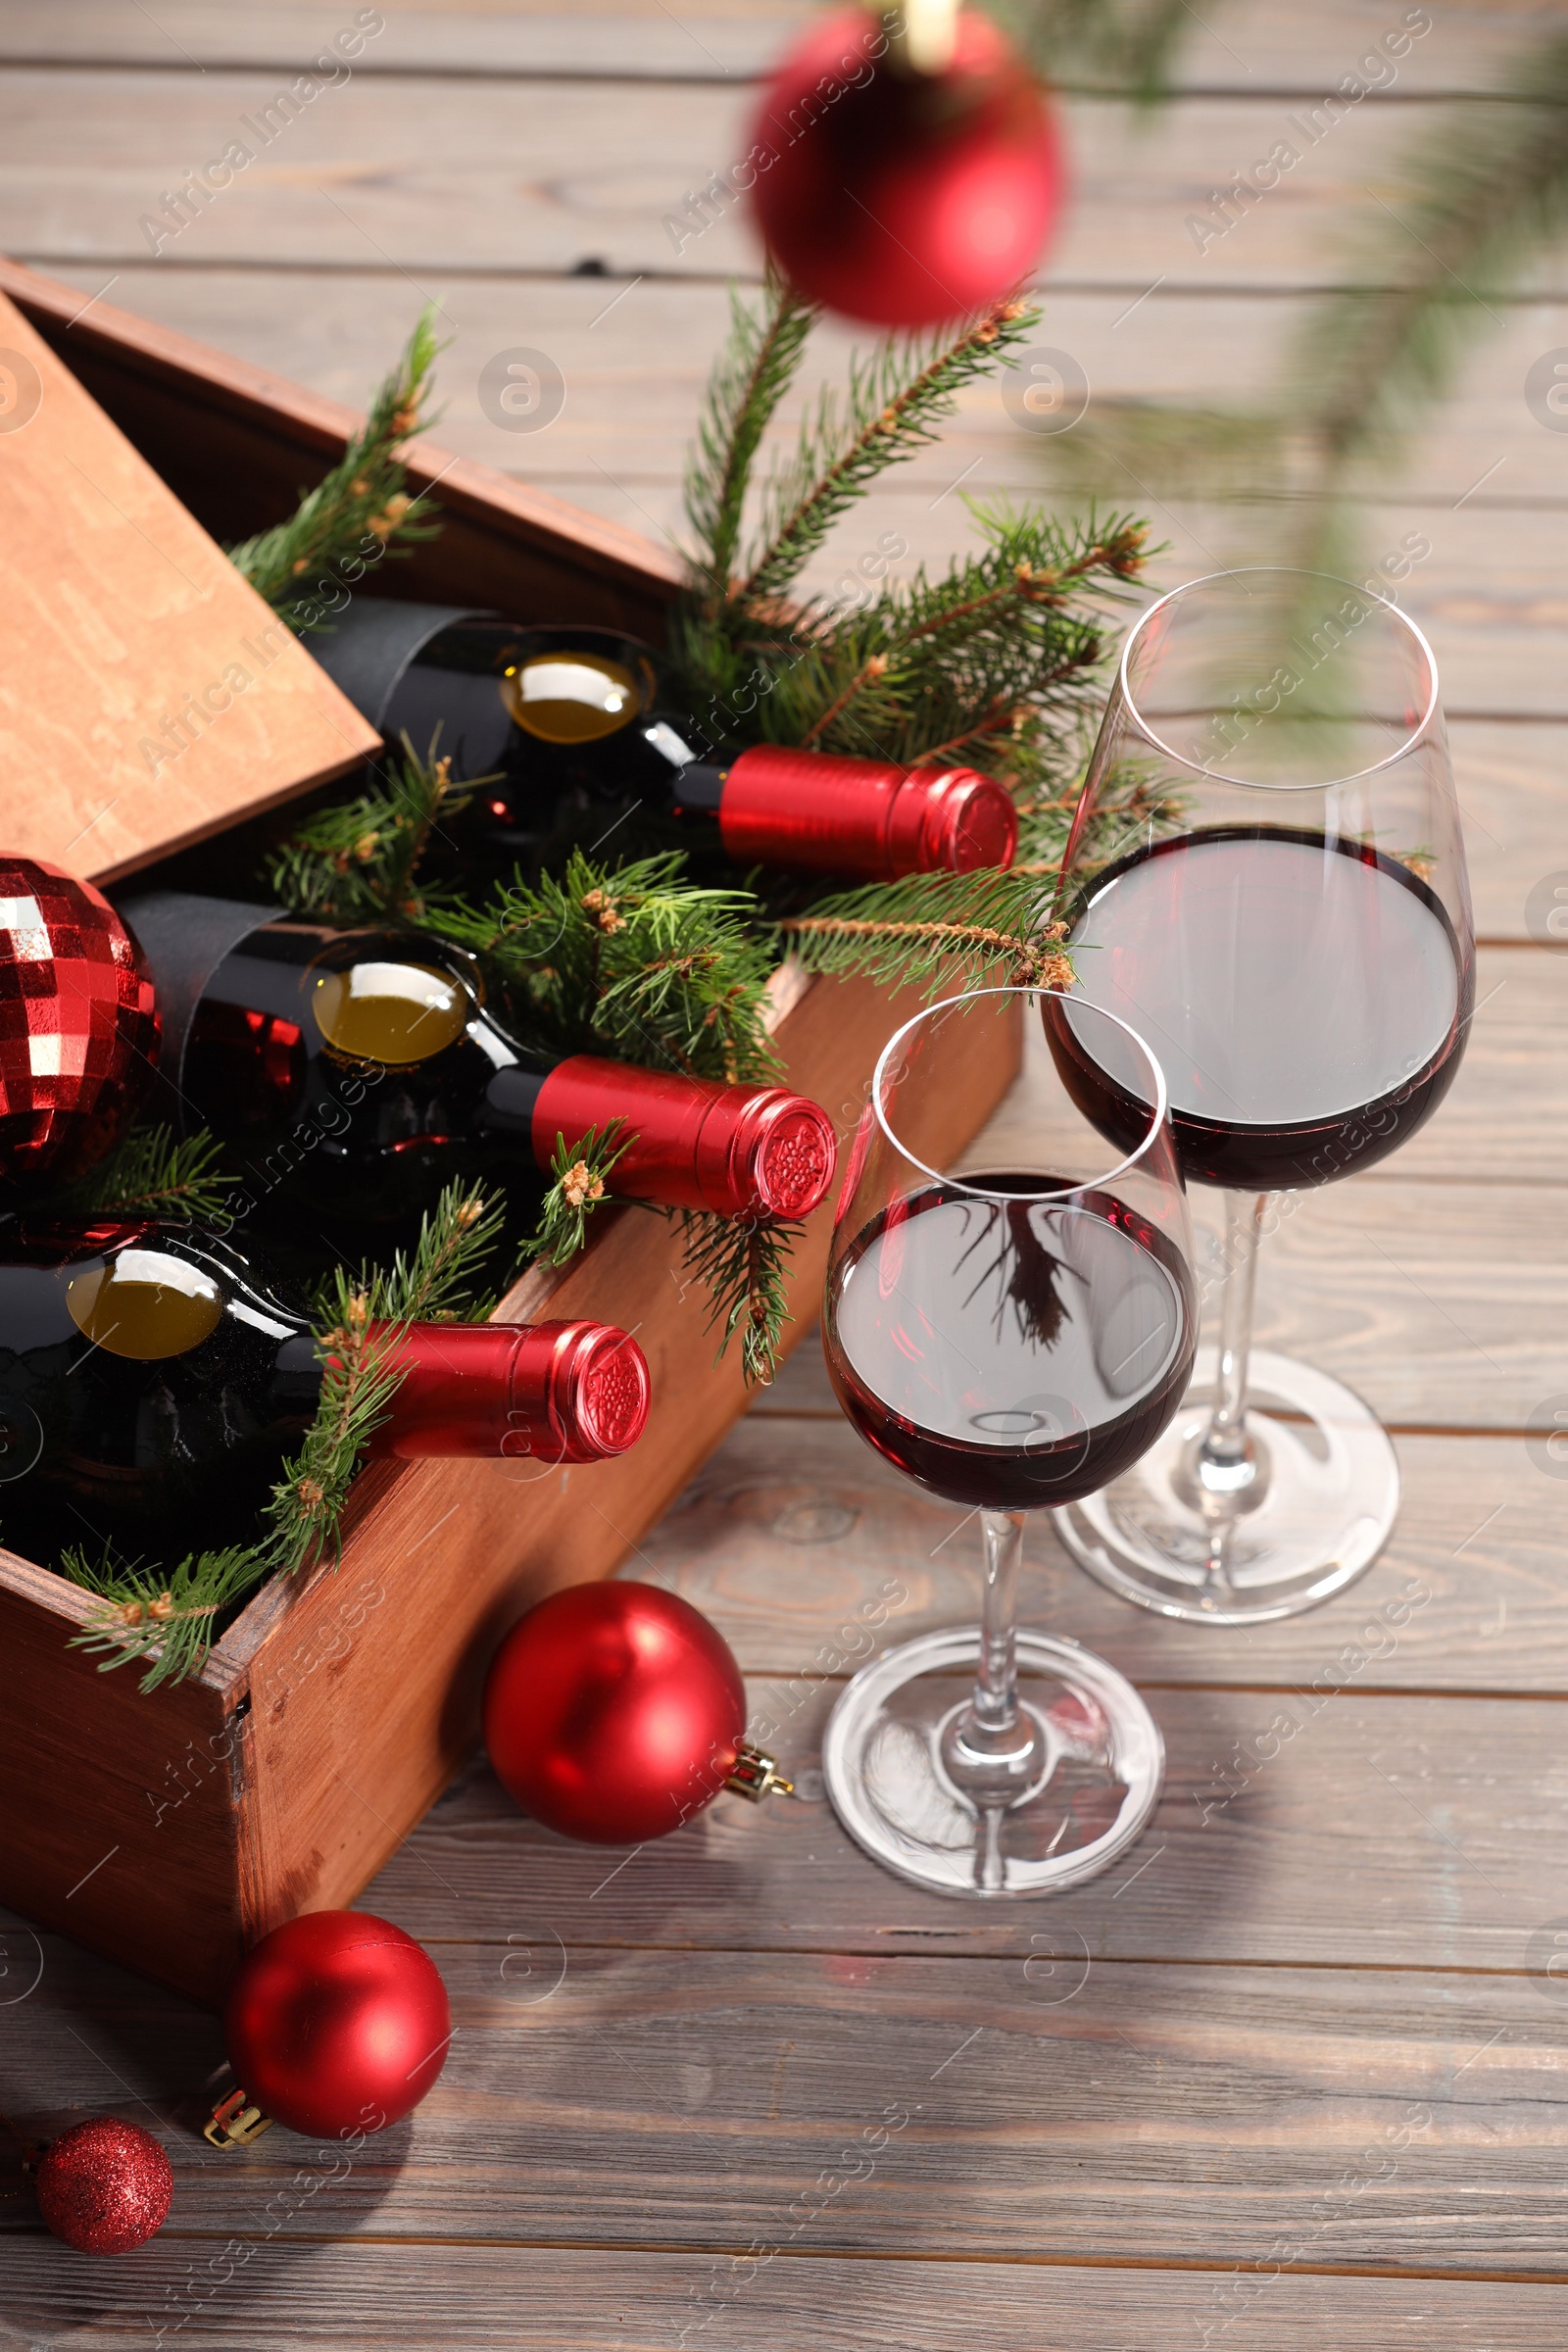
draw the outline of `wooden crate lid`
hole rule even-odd
[[[98,880],[120,876],[351,767],[377,748],[373,732],[8,299],[0,293],[0,574],[6,597],[0,631],[0,760],[5,775],[2,848],[47,859]]]

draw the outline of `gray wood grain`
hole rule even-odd
[[[388,9],[385,27],[356,61],[359,73],[558,74],[614,78],[649,76],[703,81],[764,72],[810,12],[802,0],[684,0],[677,16],[651,0],[613,0],[566,14],[556,0],[510,0],[503,6],[425,0],[421,7]],[[292,0],[250,0],[240,9],[213,0],[165,0],[152,18],[128,0],[11,0],[0,25],[0,58],[161,67],[244,67],[282,72],[305,69],[355,12]],[[1173,65],[1179,87],[1319,91],[1332,88],[1382,32],[1351,0],[1337,0],[1302,17],[1283,18],[1264,1],[1214,7],[1195,22]],[[1439,34],[1411,45],[1396,85],[1399,92],[1469,91],[1499,52],[1531,37],[1529,12],[1500,18],[1489,9],[1439,9]]]
[[[963,2341],[997,2352],[1182,2352],[1208,2339],[1240,2352],[1387,2352],[1392,2343],[1444,2352],[1557,2352],[1568,2321],[1568,2294],[1559,2284],[1118,2267],[1051,2262],[790,2257],[759,2269],[745,2262],[746,2240],[714,2253],[359,2242],[302,2248],[283,2241],[254,2247],[231,2284],[235,2253],[172,2231],[123,2262],[90,2264],[44,2238],[10,2241],[0,2310],[29,2345],[56,2352],[89,2337],[102,2352],[145,2352],[149,2323],[187,2321],[177,2343],[219,2348],[418,2346],[418,2352],[678,2352],[715,2340],[729,2352],[773,2352],[797,2344],[815,2352],[947,2352]],[[712,2334],[693,2332],[710,2312]]]
[[[61,1956],[57,1992],[72,2014],[38,2011],[22,2026],[32,2087],[17,2128],[55,2130],[86,2101],[159,2129],[175,2166],[177,2226],[213,2241],[264,2238],[276,2219],[299,2245],[335,2237],[564,2244],[895,2253],[905,2250],[1026,2259],[1411,2267],[1437,2241],[1453,2270],[1567,2278],[1555,2172],[1568,2132],[1556,2078],[1561,2021],[1540,1976],[1137,1965],[1089,1956],[1056,1905],[1032,1913],[1032,1935],[1004,1955],[619,1951],[569,1944],[564,1973],[524,1974],[559,1923],[529,1889],[509,1941],[431,1943],[452,1999],[455,2038],[439,2082],[416,2114],[350,2155],[276,2128],[251,2148],[218,2157],[188,2131],[202,2042],[171,1996],[143,1998],[132,2052],[115,2046],[129,2021],[123,1988]]]
[[[239,136],[257,155],[168,248],[206,266],[300,263],[365,268],[373,254],[416,274],[479,266],[560,271],[597,256],[614,275],[756,273],[759,251],[745,207],[730,202],[703,232],[683,238],[664,227],[694,190],[744,162],[755,142],[756,90],[671,83],[652,106],[637,83],[415,79],[364,74],[316,92],[268,138],[244,127],[277,99],[277,77],[223,69],[139,73],[134,107],[123,103],[123,76],[90,69],[63,73],[18,64],[0,94],[0,188],[19,254],[121,263],[147,258],[142,217],[158,212],[164,190]],[[1118,100],[1083,97],[1060,100],[1075,189],[1048,262],[1052,279],[1144,292],[1160,276],[1191,288],[1321,286],[1334,234],[1439,102],[1369,97],[1306,123],[1288,95],[1192,95],[1179,106],[1136,121]],[[1228,172],[1265,157],[1282,140],[1298,149],[1298,163],[1227,231],[1214,212],[1207,241],[1189,226]],[[1529,280],[1544,295],[1560,291],[1562,269],[1547,258]]]
[[[972,1906],[908,1887],[866,1861],[816,1799],[755,1809],[725,1797],[696,1824],[636,1853],[569,1845],[522,1819],[483,1767],[457,1787],[368,1890],[366,1900],[423,1936],[449,1934],[451,1920],[497,1937],[552,1923],[567,1941],[805,1950],[1025,1952],[1037,1928],[1072,1927],[1096,1954],[1197,1962],[1526,1969],[1542,1930],[1568,1923],[1568,1871],[1556,1828],[1568,1803],[1568,1771],[1557,1700],[1377,1694],[1378,1652],[1401,1637],[1372,1609],[1351,1636],[1304,1618],[1290,1689],[1161,1688],[1149,1694],[1168,1746],[1165,1795],[1141,1846],[1118,1871],[1035,1912],[1031,1905]],[[752,1683],[752,1730],[793,1776],[816,1774],[821,1729],[850,1660],[836,1624],[800,1648],[792,1675]],[[1073,1635],[1081,1629],[1070,1592],[1059,1592],[1045,1628]]]
[[[1396,1442],[1404,1488],[1391,1546],[1365,1579],[1309,1617],[1232,1633],[1170,1621],[1130,1607],[1085,1576],[1060,1548],[1045,1514],[1029,1525],[1020,1606],[1024,1623],[1060,1623],[1143,1685],[1292,1686],[1312,1661],[1338,1653],[1415,1579],[1432,1592],[1390,1648],[1385,1632],[1363,1683],[1382,1690],[1568,1693],[1568,1497],[1562,1482],[1540,1471],[1519,1441],[1404,1437]],[[881,1642],[903,1640],[973,1617],[978,1605],[978,1533],[958,1509],[924,1494],[868,1449],[835,1411],[820,1420],[784,1419],[759,1407],[739,1426],[643,1544],[628,1573],[674,1589],[717,1623],[749,1673],[788,1677],[831,1643],[850,1672]]]

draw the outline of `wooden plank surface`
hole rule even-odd
[[[361,74],[279,107],[277,76],[222,70],[139,73],[133,108],[117,73],[14,66],[0,94],[0,198],[23,255],[234,266],[290,262],[363,269],[373,259],[416,273],[467,268],[566,270],[592,259],[613,275],[757,273],[760,256],[746,207],[728,200],[708,226],[682,240],[665,226],[693,191],[744,162],[754,142],[754,90],[673,82],[650,105],[630,86],[568,80],[448,81]],[[1287,94],[1196,95],[1146,120],[1109,97],[1060,100],[1076,198],[1048,259],[1053,283],[1124,286],[1129,301],[1160,278],[1205,289],[1323,286],[1326,244],[1413,135],[1437,127],[1442,101],[1367,97],[1305,121]],[[239,140],[252,159],[156,238],[173,139],[194,168]],[[1226,232],[1208,191],[1285,139],[1299,148],[1299,162]],[[1532,286],[1560,294],[1564,268],[1548,259],[1529,273]],[[1188,221],[1208,212],[1211,236],[1195,235]]]
[[[459,2034],[437,2092],[344,2175],[283,2132],[227,2160],[193,2135],[222,2053],[213,2022],[52,1936],[0,1929],[0,2106],[24,2136],[106,2109],[148,2122],[174,2155],[179,2193],[165,2236],[125,2263],[88,2266],[40,2235],[16,2176],[0,2183],[0,2326],[27,2345],[407,2343],[604,2352],[811,2352],[980,2342],[1003,2352],[1557,2351],[1568,2332],[1559,1952],[1567,1948],[1568,1480],[1529,1417],[1567,1400],[1568,963],[1540,943],[1564,847],[1567,438],[1544,428],[1521,395],[1528,368],[1565,339],[1560,254],[1471,352],[1457,389],[1366,491],[1360,529],[1369,564],[1415,531],[1429,544],[1400,591],[1439,650],[1484,949],[1468,1057],[1445,1110],[1383,1169],[1296,1204],[1264,1253],[1259,1334],[1345,1376],[1395,1423],[1405,1499],[1390,1550],[1361,1584],[1308,1617],[1236,1633],[1168,1624],[1121,1606],[1031,1529],[1023,1614],[1102,1649],[1146,1689],[1170,1747],[1168,1789],[1145,1842],[1107,1878],[1058,1900],[992,1910],[923,1896],[863,1861],[822,1803],[816,1750],[826,1710],[870,1644],[973,1615],[974,1531],[867,1452],[839,1417],[810,1339],[644,1544],[635,1570],[687,1594],[721,1625],[748,1672],[755,1721],[798,1772],[806,1801],[756,1811],[728,1798],[674,1838],[635,1852],[570,1846],[521,1818],[476,1760],[366,1898],[426,1940],[450,1984]],[[604,0],[602,7],[383,5],[385,29],[203,217],[152,257],[140,217],[351,13],[292,0],[15,0],[0,18],[0,244],[81,287],[357,403],[426,293],[442,303],[447,445],[655,539],[677,528],[679,467],[733,270],[754,274],[757,255],[734,210],[677,251],[663,217],[731,155],[760,73],[804,12],[779,0]],[[1181,103],[1139,129],[1118,102],[1073,99],[1076,210],[1050,267],[1044,343],[1077,361],[1098,404],[1263,394],[1367,192],[1396,201],[1391,163],[1446,92],[1473,90],[1550,12],[1437,9],[1391,89],[1355,108],[1238,228],[1200,253],[1186,219],[1385,29],[1356,0],[1297,12],[1250,0],[1203,13],[1180,58]],[[906,571],[967,542],[966,494],[1036,495],[1078,475],[978,386],[945,436],[844,526],[811,578],[831,592],[887,532]],[[1281,510],[1227,499],[1222,482],[1138,469],[1100,486],[1170,541],[1161,582],[1279,545]],[[523,345],[561,368],[565,400],[545,432],[504,431],[479,399],[485,362]],[[850,2155],[888,2109],[908,2114],[868,2165]],[[840,372],[852,337],[828,329],[810,384]]]
[[[495,77],[506,74],[714,81],[763,73],[810,14],[809,0],[685,0],[676,14],[657,0],[589,0],[569,14],[555,0],[422,0],[410,8],[389,0],[380,30],[354,61],[355,73]],[[167,0],[150,16],[131,0],[11,0],[0,24],[0,59],[162,69],[234,67],[280,73],[308,71],[354,17],[346,8],[287,0],[250,0],[240,9],[216,0]],[[1349,0],[1284,17],[1264,0],[1229,6],[1218,0],[1195,24],[1172,66],[1178,88],[1316,92],[1332,89],[1386,28]],[[1500,11],[1490,7],[1435,10],[1442,36],[1412,44],[1394,86],[1401,93],[1469,92],[1502,50],[1529,41],[1540,20],[1529,4]]]

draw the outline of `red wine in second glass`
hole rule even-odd
[[[964,1177],[971,1192],[939,1182],[882,1211],[840,1262],[829,1290],[823,1339],[830,1376],[851,1422],[876,1449],[923,1486],[956,1502],[1009,1510],[1045,1507],[1079,1498],[1120,1475],[1163,1429],[1187,1386],[1196,1346],[1197,1302],[1186,1264],[1159,1233],[1107,1194],[1050,1198],[1068,1189],[1048,1178],[1004,1174]],[[982,1193],[1048,1196],[993,1200]]]
[[[1359,841],[1285,829],[1235,826],[1202,829],[1139,850],[1089,882],[1070,938],[1081,999],[1119,1016],[1146,1038],[1165,1070],[1176,1145],[1187,1179],[1250,1193],[1314,1186],[1374,1163],[1407,1140],[1441,1102],[1456,1070],[1473,1003],[1474,973],[1440,899],[1414,869]],[[1104,1133],[1129,1146],[1146,1129],[1150,1108],[1134,1075],[1107,1066],[1104,1023],[1075,1023],[1071,999],[1046,1002],[1046,1027],[1058,1071],[1085,1114]]]

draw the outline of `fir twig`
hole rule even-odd
[[[74,1642],[104,1658],[102,1672],[138,1658],[150,1661],[143,1690],[199,1673],[211,1649],[218,1619],[275,1572],[291,1574],[336,1551],[348,1492],[356,1470],[401,1381],[390,1360],[408,1324],[485,1311],[471,1294],[475,1274],[501,1230],[501,1209],[452,1184],[426,1218],[412,1257],[399,1253],[388,1270],[336,1271],[318,1307],[317,1341],[325,1363],[318,1414],[297,1455],[286,1463],[265,1511],[266,1528],[258,1544],[188,1555],[175,1567],[120,1561],[109,1551],[96,1563],[75,1547],[62,1555],[62,1572],[99,1596],[104,1605]]]
[[[451,1313],[499,1231],[500,1211],[487,1205],[481,1193],[451,1184],[425,1219],[412,1259],[399,1252],[390,1271],[336,1269],[321,1307],[317,1339],[325,1365],[317,1416],[299,1453],[285,1464],[268,1506],[273,1563],[287,1574],[336,1551],[348,1492],[366,1446],[381,1424],[401,1380],[391,1361],[408,1324]]]
[[[762,1023],[764,992],[773,960],[755,931],[756,901],[747,892],[701,887],[686,880],[678,852],[612,867],[574,851],[562,874],[505,886],[482,907],[437,910],[426,925],[480,956],[525,1006],[529,1033],[562,1053],[594,1052],[638,1064],[735,1082],[766,1078],[777,1065]]]
[[[696,576],[704,584],[706,608],[711,617],[731,599],[748,485],[761,438],[798,368],[810,328],[819,314],[769,268],[760,315],[754,315],[731,287],[731,337],[712,373],[686,477],[685,506],[696,543],[689,557]]]
[[[721,1331],[716,1362],[739,1333],[743,1375],[749,1384],[770,1382],[775,1370],[784,1322],[789,1321],[785,1283],[790,1254],[804,1229],[799,1223],[767,1220],[738,1220],[698,1212],[684,1212],[685,1265],[707,1288],[710,1303],[705,1329]]]
[[[892,884],[872,885],[820,902],[807,914],[787,917],[779,925],[780,939],[808,969],[837,976],[861,975],[884,987],[919,985],[929,996],[981,984],[1002,966],[1012,984],[1063,988],[1073,981],[1072,963],[1061,945],[1066,930],[1054,919],[1055,868],[1041,875],[1015,872],[912,876]]]
[[[776,472],[765,489],[760,541],[751,553],[730,601],[744,609],[781,595],[797,578],[839,516],[884,469],[938,438],[937,423],[952,413],[959,390],[976,377],[996,371],[1009,350],[1024,345],[1040,315],[1024,302],[1008,299],[994,305],[952,341],[887,341],[866,360],[855,358],[844,401],[826,389],[802,428],[794,458]]]
[[[61,1215],[158,1216],[197,1221],[220,1212],[231,1185],[223,1171],[220,1146],[205,1129],[180,1139],[160,1123],[131,1128],[94,1169],[55,1197],[54,1210]]]
[[[425,412],[433,365],[440,348],[435,335],[433,305],[422,313],[398,365],[378,388],[364,428],[317,488],[303,493],[295,513],[284,522],[226,550],[232,563],[291,627],[302,630],[321,625],[369,565],[438,532],[428,498],[412,498],[407,491],[406,444],[428,427]]]
[[[612,1119],[603,1129],[591,1128],[571,1145],[559,1133],[551,1163],[552,1183],[541,1204],[538,1226],[519,1253],[524,1260],[540,1260],[551,1265],[563,1265],[585,1245],[588,1221],[596,1207],[607,1200],[609,1180],[627,1147],[625,1120]]]
[[[211,1648],[216,1618],[264,1575],[253,1550],[240,1546],[186,1556],[172,1570],[118,1560],[109,1546],[96,1562],[77,1546],[67,1550],[61,1561],[62,1574],[99,1596],[104,1605],[71,1643],[102,1658],[101,1673],[135,1660],[150,1661],[140,1687],[146,1692],[165,1683],[181,1681],[200,1671]]]
[[[360,797],[319,810],[281,844],[266,862],[266,878],[275,897],[292,911],[344,926],[384,919],[418,923],[451,898],[417,881],[421,860],[443,818],[458,814],[480,786],[494,780],[488,776],[453,782],[450,756],[438,756],[439,730],[422,757],[405,732],[401,758],[390,760],[382,784]]]

